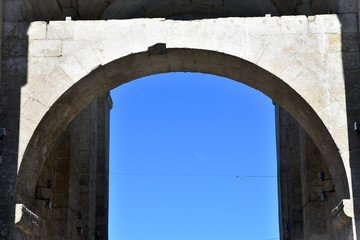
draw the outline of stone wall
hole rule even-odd
[[[279,192],[279,208],[280,226],[282,239],[312,239],[316,240],[329,239],[353,239],[353,233],[351,230],[351,222],[350,218],[345,218],[341,225],[337,225],[338,218],[333,210],[337,205],[332,178],[322,157],[318,149],[304,130],[293,117],[278,105],[276,105],[276,125],[277,133]]]
[[[15,190],[17,174],[17,159],[19,137],[20,97],[20,88],[27,82],[27,51],[28,39],[26,33],[29,24],[24,21],[22,1],[16,0],[4,0],[0,2],[1,18],[3,21],[1,24],[1,43],[2,47],[1,56],[0,114],[0,127],[6,128],[7,136],[0,140],[0,150],[2,158],[2,163],[0,166],[0,237],[2,239],[14,239]]]
[[[97,8],[94,0],[89,11],[81,4],[81,13],[67,1],[41,1],[1,0],[0,5],[1,76],[0,81],[0,128],[6,128],[7,136],[0,140],[0,152],[2,159],[0,166],[0,239],[36,239],[79,238],[78,228],[82,230],[83,238],[94,239],[97,234],[99,239],[107,239],[108,166],[108,112],[111,107],[109,99],[99,98],[69,124],[70,120],[88,104],[111,88],[138,77],[155,73],[174,71],[198,71],[226,76],[263,91],[289,111],[301,123],[302,127],[282,110],[278,110],[278,139],[281,224],[284,239],[356,239],[360,234],[360,137],[354,132],[353,123],[360,118],[359,24],[357,0],[325,1],[320,0],[291,2],[273,1],[279,13],[300,13],[309,15],[315,13],[338,13],[336,15],[259,18],[210,19],[206,21],[189,21],[139,20],[91,22],[38,22],[29,30],[29,19],[37,16],[39,20],[62,19],[69,16],[98,19],[106,7]],[[176,9],[171,13],[162,1],[156,1],[155,5],[141,9],[131,6],[132,10],[118,13],[118,8],[109,9],[119,18],[146,16],[170,17],[175,14],[188,14],[191,9],[177,1]],[[54,207],[45,209],[45,200],[35,199],[36,186],[46,186],[48,179],[52,179],[52,188],[38,188],[42,196],[51,200]],[[162,49],[154,55],[146,51],[149,46],[164,41],[169,49]],[[228,3],[225,8],[215,5],[209,13],[228,17]],[[334,188],[336,192],[328,192],[328,201],[320,202],[318,196]],[[249,16],[260,15],[253,5],[248,4]],[[322,170],[331,180],[321,181],[317,175]],[[180,51],[173,48],[202,49],[207,51]],[[26,156],[27,164],[21,165],[26,147],[30,150]],[[79,93],[85,93],[86,101],[82,102]],[[77,80],[79,89],[70,88]],[[57,99],[67,100],[58,105]],[[72,94],[62,94],[69,89]],[[51,121],[46,117],[56,115]],[[198,34],[195,42],[193,32]],[[200,18],[195,14],[189,18]],[[196,1],[199,7],[202,1]],[[41,17],[46,12],[46,19]]]
[[[71,122],[57,141],[43,167],[37,183],[37,189],[36,196],[29,207],[40,220],[39,227],[31,237],[22,230],[17,228],[15,239],[42,239],[46,240],[57,239],[93,239],[102,240],[107,239],[108,213],[108,193],[109,183],[108,179],[109,157],[108,151],[109,145],[109,115],[112,104],[109,95],[107,95],[95,100]],[[45,198],[51,200],[51,208],[47,207]],[[51,180],[52,186],[47,188],[47,180]]]

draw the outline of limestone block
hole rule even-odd
[[[223,28],[221,24],[217,24],[212,27],[216,34],[209,38],[210,45],[206,45],[211,47],[209,48],[215,50],[213,51],[218,51],[226,53],[233,55],[237,55],[242,58],[243,53],[247,43],[245,40],[246,38],[246,32],[240,32],[235,35],[231,33],[238,31],[238,29],[232,27],[227,31],[223,32]],[[200,39],[195,42],[199,45],[193,48],[204,49],[203,40],[202,42]],[[231,54],[227,45],[233,45],[232,52]],[[199,26],[192,31],[197,32],[202,28]],[[194,38],[189,38],[188,41],[190,42],[194,42]],[[231,22],[226,22],[225,25],[229,24],[231,26]],[[209,35],[210,29],[208,29],[207,35]]]
[[[341,42],[341,35],[340,33],[337,33],[333,34],[329,34],[329,51],[332,52],[340,52],[341,50],[342,43]]]
[[[145,27],[147,23],[152,22],[152,23],[157,22],[163,22],[166,20],[163,18],[149,19],[148,18],[146,22],[144,22],[144,19],[139,18],[137,19],[125,19],[120,21],[118,20],[112,20],[110,19],[105,22],[107,23],[103,25],[105,31],[108,32],[117,32],[122,31],[126,28],[137,26]]]
[[[32,22],[29,27],[27,34],[29,38],[29,40],[41,40],[46,39],[46,30],[47,26],[46,22],[39,21],[37,22]]]
[[[333,135],[334,139],[336,139],[337,146],[339,149],[340,154],[348,151],[349,144],[348,135],[348,125],[345,123],[344,125],[337,128],[333,130]]]
[[[83,49],[75,54],[75,56],[79,62],[84,68],[87,73],[89,73],[93,70],[100,66],[101,64],[100,60],[97,57],[95,53],[92,48],[88,47],[88,48]]]
[[[44,78],[47,74],[51,72],[59,62],[60,58],[48,57],[29,57],[28,60],[28,80],[29,84],[31,81],[31,85],[37,85],[36,81],[35,83],[34,81],[36,77],[40,77]],[[24,87],[28,87],[27,85]]]
[[[271,35],[272,34],[279,34],[281,33],[281,29],[280,18],[278,17],[270,17],[268,18],[248,18],[245,20],[246,32],[249,34],[267,34]]]
[[[79,51],[85,48],[91,48],[91,42],[89,41],[81,41],[67,40],[63,40],[62,43],[62,56],[66,56],[73,55],[74,53],[74,49],[76,49],[76,51]]]
[[[327,89],[323,86],[319,86],[315,88],[310,93],[305,96],[305,98],[310,105],[312,106],[315,111],[318,111],[323,109],[327,106],[329,99],[327,96]]]
[[[105,25],[103,26],[106,28],[106,32],[112,34],[112,36],[116,36],[123,41],[129,40],[133,45],[143,45],[140,43],[143,43],[146,36],[146,29],[148,25],[149,24],[144,24],[143,22],[139,21],[132,22],[132,24],[127,20],[119,22],[120,21],[107,21]],[[163,25],[163,27],[157,28],[153,33],[159,37],[163,39],[166,35],[162,34],[165,28],[166,29],[168,28],[167,27]],[[158,21],[157,19],[152,21],[155,26]],[[126,37],[130,35],[133,36],[130,40]],[[114,34],[117,33],[118,35]]]
[[[287,76],[289,80],[289,85],[299,93],[303,97],[307,95],[315,89],[320,87],[320,86],[319,82],[314,80],[318,78],[318,76],[316,72],[311,71],[311,69],[305,68],[304,67],[302,63],[295,59],[296,60],[291,60],[291,64],[294,64],[291,66],[296,66],[293,68],[287,69],[287,70],[283,72],[288,75]],[[291,78],[291,69],[294,70],[295,74]],[[296,68],[300,68],[302,70],[296,71],[295,72],[294,68]],[[297,73],[299,74],[295,75]]]
[[[19,139],[19,156],[21,160],[21,161],[18,162],[18,171],[21,164],[22,158],[25,150],[27,146],[29,140],[33,133],[33,129],[35,129],[36,128],[38,123],[35,122],[30,119],[23,117],[22,116],[20,123],[19,132],[20,130],[22,138]]]
[[[331,102],[326,108],[318,112],[319,117],[321,118],[324,123],[328,128],[329,132],[333,135],[334,134],[334,130],[342,126],[347,123],[347,117],[346,112],[345,103],[337,102]],[[340,139],[334,139],[337,145],[341,145],[341,143]],[[338,116],[335,119],[334,116]]]
[[[122,37],[123,33],[107,33],[102,41],[96,44],[95,53],[97,57],[101,62],[102,66],[114,60],[127,55],[132,52],[138,52],[134,49],[140,49],[141,47],[141,51],[146,51],[148,47],[144,48],[145,47],[141,45],[139,46],[135,46],[131,43],[130,39]]]
[[[63,58],[59,65],[60,68],[75,82],[82,78],[83,77],[88,73],[80,63],[75,56],[70,56]]]
[[[77,21],[75,22],[74,23],[74,40],[94,40],[102,36],[106,29],[104,26],[106,22],[107,21]]]
[[[61,55],[61,40],[30,40],[29,43],[29,55],[32,56],[36,56],[40,57],[44,56],[49,57],[56,57]]]
[[[314,34],[301,34],[293,37],[294,39],[292,43],[295,51],[297,54],[300,53],[314,53],[316,54],[312,54],[314,59],[316,56],[323,54],[328,50],[328,46],[327,42],[326,35]],[[325,41],[324,43],[323,39],[323,36]]]
[[[325,64],[326,60],[326,55],[317,53],[315,54],[311,52],[304,52],[306,53],[300,52],[296,52],[295,56],[296,60],[300,62],[303,67],[314,73],[319,81],[323,81],[323,79],[328,79],[327,69]]]
[[[45,105],[45,106],[50,107],[57,99],[59,97],[68,89],[72,86],[73,82],[72,81],[63,71],[63,70],[58,67],[56,67],[51,73],[47,75],[45,79],[39,84],[37,88],[36,87],[31,95],[32,97],[33,98]],[[46,89],[46,91],[43,90]]]
[[[285,17],[281,17],[280,19],[281,27],[281,33],[284,34],[307,34],[308,30],[308,21],[306,16],[289,16]]]
[[[22,117],[29,119],[35,123],[39,123],[41,120],[44,114],[47,112],[48,108],[47,106],[37,100],[33,98],[29,98],[24,104],[21,108]]]
[[[340,52],[334,52],[326,55],[325,64],[327,73],[332,75],[333,76],[342,76],[343,74],[343,64],[342,53]]]
[[[62,39],[60,40],[67,39],[72,39],[74,34],[74,21],[52,21],[48,24],[47,33],[47,39],[57,39],[55,40]]]
[[[265,49],[268,45],[265,41],[253,36],[250,34],[246,34],[245,36],[246,46],[244,54],[244,58],[249,60],[249,61],[257,64],[259,61]],[[257,51],[253,51],[252,49],[257,49]]]
[[[334,33],[340,33],[341,31],[341,24],[339,19],[337,15],[332,14],[326,14],[328,15],[323,15],[309,16],[308,19],[308,32],[313,34]]]
[[[24,85],[21,90],[22,91],[21,98],[22,103],[21,106],[23,105],[25,98],[22,97],[26,96],[30,96],[34,91],[42,82],[45,78],[55,67],[58,62],[57,58],[36,57],[34,58],[29,58],[29,64],[28,75],[27,84]]]
[[[38,232],[39,228],[39,217],[33,213],[22,204],[16,204],[15,213],[15,227],[17,228],[26,234],[31,236]]]
[[[153,22],[155,23],[149,24],[145,24],[139,29],[139,33],[143,34],[143,38],[147,39],[146,40],[146,45],[151,46],[157,43],[161,42],[168,43],[173,42],[173,37],[177,36],[174,34],[175,35],[167,34],[173,30],[176,31],[176,29],[181,32],[181,26],[175,23],[171,23],[171,24],[164,27],[162,27],[163,23],[164,22],[158,21]],[[173,26],[176,25],[177,27]]]

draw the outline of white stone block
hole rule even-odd
[[[285,17],[281,17],[280,19],[281,29],[281,33],[286,34],[307,34],[308,30],[308,21],[307,17],[303,16],[287,16]]]
[[[47,38],[50,39],[62,39],[60,40],[68,39],[72,39],[74,34],[74,21],[52,21],[48,24],[47,33]]]
[[[83,41],[67,40],[63,40],[62,43],[62,56],[67,56],[72,55],[74,54],[74,50],[79,51],[85,48],[91,48],[91,42],[89,41]]]
[[[30,56],[49,57],[56,57],[61,55],[61,40],[30,40],[29,47],[29,54]]]
[[[106,32],[106,21],[75,21],[74,24],[74,40],[83,40],[92,41],[98,38],[101,38],[104,32]]]
[[[46,30],[47,26],[46,22],[42,22],[38,21],[39,22],[32,22],[30,25],[27,33],[30,40],[45,39],[46,39]]]
[[[49,74],[46,77],[34,90],[31,96],[34,100],[35,99],[43,104],[48,107],[51,107],[54,102],[67,90],[71,87],[73,83],[71,79],[63,72],[63,70],[57,67]]]
[[[319,15],[315,17],[320,21],[321,28],[321,32],[330,33],[340,33],[341,31],[341,24],[339,19],[337,15]]]
[[[245,20],[246,32],[249,34],[254,34],[258,35],[265,34],[269,35],[274,34],[280,34],[281,32],[281,28],[280,19],[279,17],[275,17],[267,18],[266,17],[262,18],[256,17],[258,18],[246,18]]]
[[[100,60],[97,57],[92,49],[93,48],[86,48],[82,50],[76,53],[75,52],[75,56],[79,62],[84,68],[84,70],[88,73],[100,66],[101,64]]]
[[[72,81],[76,82],[78,81],[88,73],[84,68],[79,62],[75,56],[69,56],[67,57],[62,59],[61,63],[59,65],[60,68],[69,76]]]
[[[22,118],[30,119],[33,122],[37,124],[40,122],[44,115],[48,110],[49,108],[42,103],[35,99],[31,98],[29,98],[24,104],[21,108],[21,112]],[[46,91],[46,89],[43,90]]]

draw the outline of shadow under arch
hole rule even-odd
[[[349,198],[349,189],[345,169],[337,147],[331,135],[317,114],[305,100],[293,89],[282,80],[271,73],[250,62],[237,57],[209,50],[185,49],[173,48],[161,54],[151,54],[147,52],[134,53],[111,62],[103,66],[99,66],[86,76],[77,82],[60,97],[56,101],[44,116],[34,132],[26,149],[19,169],[16,188],[16,202],[30,205],[35,193],[35,186],[44,163],[57,139],[71,120],[96,98],[101,96],[110,90],[127,82],[143,77],[155,74],[173,72],[197,72],[222,76],[245,84],[260,91],[278,103],[294,117],[302,126],[312,139],[319,149],[332,177],[335,187],[337,200]]]

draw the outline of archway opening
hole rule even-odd
[[[92,109],[98,98],[110,90],[123,84],[142,77],[160,73],[177,72],[202,72],[227,77],[236,81],[241,82],[262,92],[274,100],[290,113],[303,127],[303,135],[312,141],[303,143],[309,143],[309,148],[314,149],[318,160],[324,160],[323,166],[327,166],[334,185],[327,189],[334,200],[328,206],[326,213],[330,214],[329,209],[342,199],[348,198],[348,185],[343,165],[335,144],[326,127],[317,114],[300,94],[285,82],[273,74],[254,64],[237,57],[212,51],[191,49],[166,49],[166,53],[153,55],[146,52],[131,54],[113,61],[103,66],[99,66],[86,76],[80,79],[63,93],[43,116],[33,133],[24,153],[19,172],[17,184],[17,202],[34,207],[38,212],[42,211],[39,202],[34,197],[35,186],[47,181],[41,172],[56,143],[58,138],[71,120],[84,109],[94,115]],[[80,141],[79,146],[93,157],[95,153],[91,150],[96,141]],[[298,231],[293,226],[306,229],[301,222],[290,221],[289,223],[283,222],[282,227],[288,231],[292,229]],[[313,189],[318,191],[311,195],[318,201],[322,188],[317,186]],[[82,129],[86,136],[95,139],[96,135],[86,129]],[[96,126],[91,125],[91,119],[85,116],[83,120],[96,131]],[[82,127],[82,122],[78,121],[74,132],[70,130],[71,134],[77,132],[78,126]],[[74,217],[77,209],[73,208],[68,212]],[[87,228],[88,234],[96,234],[95,230]],[[89,165],[85,164],[83,170],[89,170]],[[311,226],[311,222],[305,218],[304,222]],[[324,224],[330,228],[330,220]],[[299,208],[297,213],[302,213],[303,209]],[[72,231],[75,231],[73,225],[69,225]],[[77,175],[67,172],[70,177]],[[90,182],[94,184],[94,179],[89,178]],[[85,107],[91,103],[90,109]],[[87,172],[86,176],[93,176]],[[312,219],[310,215],[307,215],[308,219]],[[92,198],[92,204],[96,201]],[[56,229],[63,233],[62,229]]]
[[[212,75],[195,73],[169,73],[146,77],[121,86],[112,91],[114,106],[111,113],[110,129],[110,184],[109,239],[228,239],[279,239],[277,176],[274,105],[270,99],[260,92],[247,86],[229,79]]]

